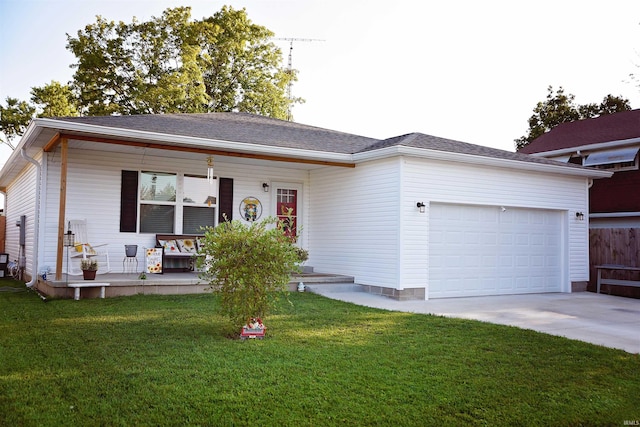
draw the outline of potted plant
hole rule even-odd
[[[81,269],[83,272],[83,276],[84,280],[95,280],[96,273],[98,269],[98,264],[97,260],[89,258],[83,258],[81,261]]]

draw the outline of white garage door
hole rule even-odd
[[[429,298],[555,292],[561,292],[561,265],[562,213],[557,211],[446,204],[431,204],[429,211]]]

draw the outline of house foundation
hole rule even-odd
[[[361,285],[364,291],[372,294],[385,296],[399,301],[416,300],[425,300],[425,288],[413,288],[397,289],[377,286],[365,285]]]

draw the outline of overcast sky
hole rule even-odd
[[[575,95],[577,103],[598,102],[609,93],[629,98],[633,108],[640,108],[640,90],[627,80],[630,73],[640,73],[640,0],[579,1],[567,0],[510,1],[330,0],[177,1],[161,0],[0,0],[0,100],[9,96],[28,100],[30,88],[55,80],[65,83],[72,79],[74,57],[66,49],[66,33],[73,35],[100,15],[109,20],[131,22],[133,16],[144,21],[170,7],[191,6],[193,19],[210,16],[226,4],[246,9],[250,20],[275,32],[276,37],[318,39],[325,41],[294,43],[293,67],[299,71],[299,81],[293,86],[293,95],[307,99],[305,104],[295,106],[293,113],[296,122],[377,138],[386,138],[412,132],[419,132],[514,151],[514,140],[527,132],[527,121],[536,103],[545,99],[548,86],[561,87]],[[282,47],[285,65],[289,48],[288,42],[276,42]],[[0,149],[0,164],[5,161],[8,151]]]

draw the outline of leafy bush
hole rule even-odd
[[[284,293],[292,272],[298,269],[299,254],[296,247],[280,225],[273,217],[246,225],[240,221],[225,222],[214,228],[208,228],[200,244],[200,251],[206,257],[200,257],[201,277],[210,283],[212,290],[220,295],[220,305],[222,314],[229,318],[234,328],[241,328],[252,317],[265,317],[273,306],[279,293]]]

